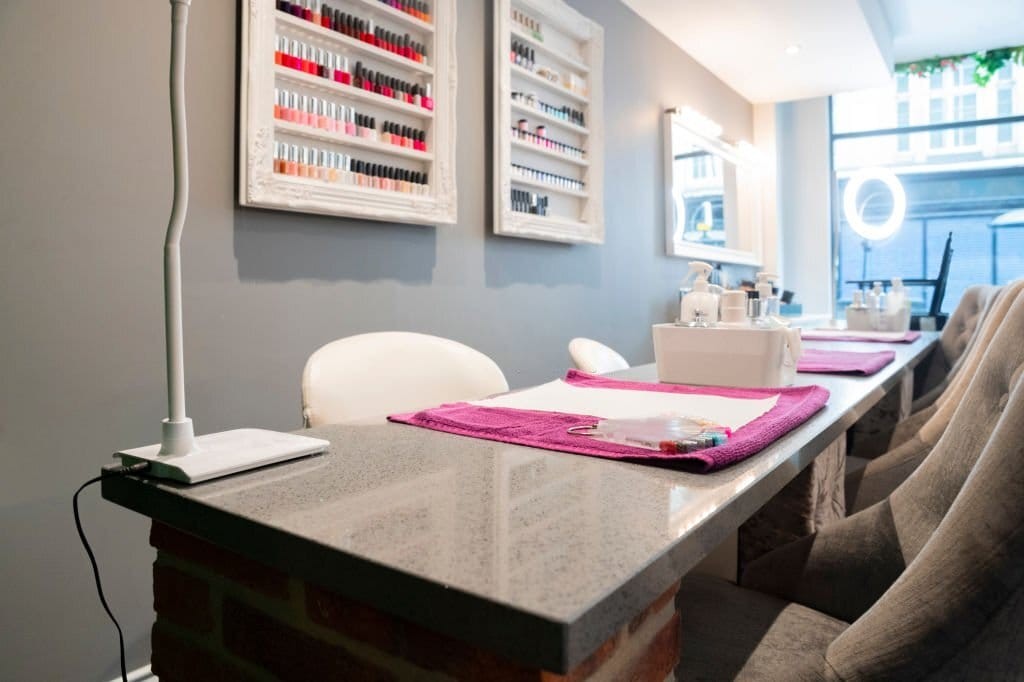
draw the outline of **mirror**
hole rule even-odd
[[[670,255],[716,262],[761,266],[760,173],[756,152],[748,145],[734,146],[720,139],[720,127],[691,109],[683,108],[666,111],[666,224],[667,250]]]

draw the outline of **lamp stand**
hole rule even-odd
[[[164,247],[165,330],[169,417],[162,421],[161,443],[115,453],[126,465],[148,460],[151,465],[148,474],[189,483],[193,483],[324,451],[330,444],[324,440],[258,429],[241,429],[195,437],[192,420],[186,416],[184,371],[180,242],[188,206],[189,181],[185,91],[185,62],[188,13],[191,0],[170,0],[172,8],[172,30],[170,72],[170,90],[174,176],[174,199]]]

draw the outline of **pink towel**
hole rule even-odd
[[[867,376],[874,374],[890,363],[895,359],[895,351],[861,352],[839,351],[804,348],[797,367],[799,372],[812,373],[857,374]]]
[[[570,414],[506,408],[483,407],[464,403],[448,404],[414,413],[391,415],[388,420],[455,434],[515,444],[631,462],[710,472],[742,460],[760,451],[807,420],[826,404],[830,392],[817,385],[769,389],[763,388],[742,389],[621,381],[570,370],[565,380],[574,386],[695,394],[754,399],[779,395],[775,407],[737,430],[726,444],[692,453],[671,454],[613,443],[567,433],[569,426],[596,422],[600,416]]]
[[[852,331],[845,334],[816,334],[814,329],[801,331],[801,339],[806,340],[835,341],[862,342],[895,343],[910,343],[918,339],[921,335],[921,331],[909,331],[905,333],[903,337],[894,339],[884,339],[861,334]]]

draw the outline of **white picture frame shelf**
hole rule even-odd
[[[604,243],[603,177],[604,173],[603,125],[603,28],[560,0],[496,0],[494,23],[495,66],[494,93],[494,232],[500,235],[572,243]],[[513,44],[532,51],[533,61],[516,64]],[[520,121],[525,119],[526,131],[520,132]],[[536,135],[539,125],[545,128],[543,136]],[[539,214],[546,200],[546,215]],[[566,114],[566,108],[582,116]]]
[[[328,0],[329,7],[396,36],[404,44],[405,36],[425,47],[426,59],[420,60],[401,54],[402,48],[383,47],[281,9],[275,0],[242,0],[239,131],[239,203],[244,206],[414,224],[449,224],[457,221],[456,158],[456,0],[427,0],[431,11],[430,22],[376,0]],[[324,75],[303,71],[281,61],[280,52],[292,52],[293,40],[315,57],[346,59],[351,80],[357,64],[386,79],[399,79],[425,93],[429,85],[432,110],[422,93],[413,103],[334,79],[333,68]],[[293,93],[300,102],[322,102],[326,113],[348,111],[373,120],[375,132],[346,131],[343,123],[290,120],[279,103]],[[318,161],[316,171],[304,175],[283,171],[277,157],[296,150],[301,161],[304,147]],[[395,144],[384,139],[384,122],[423,132],[424,143]],[[346,158],[373,166],[375,181],[346,169]],[[426,183],[403,182],[402,173],[425,174]],[[339,166],[322,172],[324,166]]]

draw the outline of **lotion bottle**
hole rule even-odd
[[[681,299],[680,323],[684,325],[706,327],[715,325],[718,321],[719,313],[719,299],[710,289],[708,279],[713,269],[710,264],[698,261],[689,262],[690,276],[696,276],[691,291]]]
[[[863,293],[860,289],[853,292],[852,303],[846,309],[846,313],[847,329],[854,331],[867,331],[872,329],[868,309],[864,302]]]
[[[907,297],[901,278],[893,276],[891,291],[887,298],[888,331],[905,331],[909,329],[911,306],[910,301]]]

